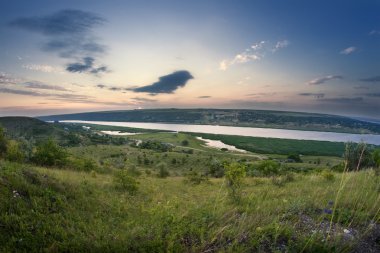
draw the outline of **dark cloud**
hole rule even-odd
[[[59,86],[45,84],[40,82],[26,82],[22,84],[27,88],[37,89],[50,90],[65,91],[69,91],[63,87]]]
[[[89,73],[96,74],[103,72],[107,72],[108,71],[106,66],[95,67],[94,64],[94,58],[90,57],[84,57],[82,63],[71,63],[67,65],[66,69],[67,71],[75,73],[76,72],[81,73],[85,72]]]
[[[297,95],[302,96],[310,96],[314,97],[318,99],[322,98],[326,95],[323,93],[300,93]]]
[[[251,93],[246,95],[246,96],[253,97],[258,97],[269,96],[273,96],[277,94],[277,92],[268,92],[270,93],[266,92],[261,92],[263,93]]]
[[[325,83],[328,81],[336,79],[343,79],[343,76],[337,75],[330,75],[326,76],[314,79],[308,82],[307,83],[307,84],[312,85],[317,85]]]
[[[356,89],[360,89],[359,90],[361,89],[364,90],[362,89],[367,90],[370,88],[366,86],[355,86],[352,88]]]
[[[135,97],[130,99],[141,102],[155,102],[158,100],[146,98]]]
[[[198,98],[202,99],[211,98],[211,96],[199,96]]]
[[[333,98],[324,98],[317,100],[320,101],[321,101],[329,103],[340,103],[347,104],[356,103],[360,103],[364,101],[363,97],[337,97]]]
[[[107,85],[99,84],[95,86],[101,89],[105,88],[106,86]]]
[[[367,82],[380,82],[380,76],[374,76],[372,77],[371,77],[360,79],[360,81]]]
[[[71,72],[83,72],[95,74],[106,71],[108,69],[104,66],[96,68],[92,67],[92,66],[96,57],[104,53],[106,49],[104,45],[98,43],[96,38],[93,34],[93,28],[104,23],[105,19],[96,14],[79,10],[73,10],[69,9],[59,11],[50,15],[37,17],[20,18],[11,22],[10,25],[16,27],[26,30],[42,34],[48,38],[48,41],[43,45],[42,50],[50,52],[56,52],[61,58],[76,59],[74,60],[81,59],[91,58],[92,60],[91,64],[81,63],[72,63],[68,65],[66,69]]]
[[[109,87],[108,89],[112,91],[120,91],[124,89],[120,87],[119,87]]]
[[[134,88],[131,89],[132,91],[137,92],[145,92],[154,95],[161,93],[172,93],[180,87],[181,87],[185,86],[188,80],[193,79],[193,77],[188,71],[182,70],[184,71],[177,71],[165,76],[160,77],[158,82],[156,82],[150,85]]]
[[[364,96],[371,97],[380,97],[380,93],[367,93],[363,94]]]
[[[4,93],[13,94],[21,95],[38,96],[42,96],[44,95],[38,92],[33,91],[19,90],[12,89],[6,88],[0,88],[0,93]]]

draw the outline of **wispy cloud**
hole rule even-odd
[[[94,63],[95,59],[91,57],[84,57],[83,60],[83,62],[71,63],[67,65],[66,69],[67,71],[75,73],[76,72],[80,73],[85,72],[89,73],[96,74],[103,72],[107,72],[108,71],[106,66],[94,66]]]
[[[380,97],[380,92],[376,92],[378,93],[367,93],[363,94],[364,96],[371,97]]]
[[[282,41],[278,41],[275,46],[272,50],[274,52],[275,52],[280,49],[288,47],[290,43],[289,42],[288,40],[284,40]]]
[[[180,87],[184,87],[189,80],[195,78],[188,71],[184,70],[180,71],[176,71],[171,74],[159,77],[158,81],[150,85],[134,88],[129,89],[135,92],[142,92],[149,93],[153,95],[155,95],[161,93],[172,93]]]
[[[205,96],[198,96],[198,98],[203,99],[211,98],[212,97],[207,95]]]
[[[357,85],[359,86],[355,86],[352,88],[359,90],[367,90],[370,88],[367,86]]]
[[[353,46],[346,48],[341,51],[340,50],[340,54],[348,55],[353,53],[353,52],[357,51],[357,48]]]
[[[317,100],[320,101],[330,103],[348,104],[356,103],[360,103],[364,101],[363,97],[336,97],[332,98],[324,98]]]
[[[329,75],[327,76],[321,77],[308,81],[307,84],[312,85],[317,85],[325,83],[328,81],[333,80],[339,79],[343,79],[343,76],[339,75]]]
[[[380,35],[380,30],[373,30],[369,32],[369,35]]]
[[[78,61],[78,59],[84,59],[88,57],[92,59],[91,66],[96,57],[105,52],[105,46],[97,42],[97,38],[93,34],[93,28],[104,23],[105,19],[96,14],[79,10],[66,9],[68,10],[62,10],[46,16],[20,18],[15,20],[10,23],[11,26],[22,28],[22,29],[41,34],[48,38],[48,40],[43,46],[42,50],[49,52],[56,52],[60,57]],[[99,69],[93,69],[92,67],[84,68],[79,71],[73,71],[76,72],[85,72],[95,74],[103,71],[104,66]],[[75,64],[87,66],[89,64],[77,63],[72,63],[67,66],[67,71],[75,70]]]
[[[360,79],[360,81],[367,82],[380,82],[380,76],[374,76],[372,77],[371,77]]]
[[[224,71],[225,70],[229,67],[235,64],[240,64],[260,60],[265,57],[266,54],[271,52],[274,53],[279,50],[283,48],[286,48],[290,43],[286,40],[282,40],[284,41],[279,41],[273,45],[273,44],[268,41],[262,41],[252,44],[251,46],[240,53],[236,54],[233,59],[226,59],[222,60],[219,64],[219,68]]]
[[[24,67],[22,68],[29,70],[42,72],[49,73],[62,73],[62,70],[59,68],[48,65],[42,64],[25,64],[21,66]]]
[[[15,78],[14,78],[11,76],[9,74],[0,72],[0,84],[16,84],[19,80]]]
[[[302,96],[310,96],[314,97],[318,99],[324,98],[325,94],[323,93],[300,93],[297,95]]]
[[[33,81],[35,82],[26,82],[22,84],[27,88],[37,89],[48,90],[66,91],[69,91],[65,88],[60,86],[55,85],[51,85],[40,82],[39,82]]]
[[[153,102],[157,102],[158,100],[146,98],[136,97],[130,99],[132,99],[132,100],[140,102],[151,102],[149,103]]]

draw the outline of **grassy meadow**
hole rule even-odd
[[[84,130],[80,128],[51,124],[65,130],[82,142],[73,141],[73,146],[62,141],[63,148],[51,141],[36,143],[31,150],[30,158],[15,159],[15,140],[8,139],[8,148],[0,161],[0,252],[376,252],[379,248],[380,228],[379,224],[380,212],[380,175],[375,165],[348,171],[348,164],[341,156],[313,154],[289,157],[285,152],[239,153],[207,147],[192,134],[149,131],[127,137],[94,137],[100,129]],[[48,165],[44,156],[55,156],[50,150],[56,150],[65,154],[56,158],[61,160]],[[289,151],[301,153],[300,147],[289,144]],[[6,133],[14,130],[6,129]]]

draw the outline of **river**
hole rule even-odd
[[[359,142],[363,141],[369,144],[380,145],[380,135],[370,134],[358,134],[342,133],[328,132],[310,131],[292,130],[280,129],[264,128],[242,127],[207,125],[177,124],[156,123],[124,122],[91,121],[69,120],[60,121],[60,122],[73,123],[92,124],[114,126],[137,128],[146,129],[165,130],[179,132],[185,132],[204,133],[215,134],[232,135],[256,137],[275,138],[287,139],[308,140],[326,141],[337,142],[346,142],[350,141],[355,142]]]

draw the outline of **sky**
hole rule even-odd
[[[298,111],[324,113],[380,119],[380,0],[325,0],[315,1],[293,0],[282,1],[274,0],[194,0],[190,1],[172,0],[149,1],[145,0],[128,1],[68,0],[64,1],[38,0],[1,0],[0,5],[0,116],[15,115],[33,116],[91,111],[120,110],[154,108],[233,108]]]

